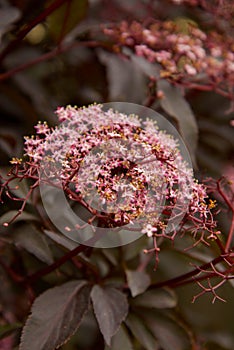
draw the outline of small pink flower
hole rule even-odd
[[[46,122],[42,123],[39,121],[37,125],[33,127],[36,129],[38,135],[39,134],[45,134],[50,130]]]
[[[186,72],[190,75],[196,75],[197,74],[197,70],[192,66],[188,64],[185,64],[184,69],[185,67]]]
[[[152,237],[153,236],[156,231],[157,233],[157,228],[153,227],[151,224],[147,224],[146,226],[141,232],[145,234],[149,237]]]

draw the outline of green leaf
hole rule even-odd
[[[150,350],[157,350],[159,347],[157,341],[152,334],[147,328],[143,322],[139,317],[134,314],[130,313],[132,314],[129,314],[126,321],[125,322],[128,327],[132,333],[139,342],[145,349]]]
[[[78,25],[80,21],[84,18],[87,12],[88,6],[88,0],[71,0],[66,2],[47,17],[47,23],[49,31],[56,42],[62,38]],[[53,1],[47,1],[48,7]]]
[[[39,220],[38,217],[32,214],[25,211],[24,210],[14,221],[14,223],[21,221],[37,221]],[[17,210],[12,210],[7,212],[0,217],[0,225],[2,225],[5,223],[9,222],[18,212]]]
[[[52,264],[54,260],[51,251],[47,242],[46,237],[44,237],[42,233],[39,232],[36,228],[31,225],[27,224],[19,226],[15,229],[13,235],[12,234],[13,241],[17,247],[18,246],[19,246],[23,248],[35,256],[40,260],[48,264]]]
[[[28,350],[33,348],[33,350],[53,350],[64,344],[75,332],[80,325],[83,318],[89,307],[90,293],[91,287],[84,281],[79,281],[71,281],[57,287],[49,289],[38,297],[34,302],[31,310],[31,314],[28,318],[24,327],[21,339],[20,350]]]
[[[198,137],[198,128],[197,124],[196,119],[190,106],[183,96],[180,89],[177,87],[173,86],[165,80],[159,80],[157,85],[158,91],[162,91],[165,97],[160,100],[161,107],[171,116],[177,121],[181,135],[190,153],[190,155],[194,165],[196,164],[195,156],[197,147]]]
[[[159,312],[151,311],[149,309],[143,313],[142,316],[147,326],[156,338],[157,338],[160,345],[164,350],[187,350],[191,348],[191,343],[188,335],[185,331],[180,325],[178,321],[178,323],[174,320],[170,318]]]
[[[124,272],[126,272],[127,282],[131,292],[132,296],[134,297],[144,292],[149,286],[151,281],[149,276],[146,272],[142,271],[139,271],[129,270],[128,269]]]
[[[145,292],[145,293],[136,297],[132,302],[133,305],[136,306],[151,308],[156,308],[160,309],[167,308],[174,308],[177,304],[177,299],[176,295],[172,290],[168,289],[164,289],[150,290]]]
[[[106,343],[110,346],[112,336],[116,333],[119,328],[122,321],[126,318],[128,311],[128,306],[127,297],[123,293],[116,289],[112,287],[102,287],[98,285],[95,285],[92,290],[91,295],[91,300],[92,298],[94,312],[98,322],[101,333],[102,333]]]
[[[0,325],[0,340],[8,336],[16,330],[17,330],[23,326],[19,323],[16,323],[12,324]]]
[[[58,233],[52,232],[54,231],[44,230],[44,233],[51,239],[58,244],[63,246],[69,250],[71,250],[75,249],[78,245],[79,244],[62,235]]]
[[[121,325],[119,330],[112,338],[111,345],[110,347],[106,345],[105,350],[118,350],[122,349],[127,350],[134,350],[133,346],[129,337],[123,325]]]
[[[191,26],[196,27],[197,27],[197,23],[191,19],[183,16],[184,17],[178,17],[174,19],[175,24],[179,31],[180,32],[187,35],[190,35],[191,27]]]

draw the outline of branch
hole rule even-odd
[[[230,249],[230,247],[232,242],[234,231],[234,211],[232,215],[232,220],[228,235],[227,241],[225,246],[225,250],[227,253]]]
[[[0,55],[0,64],[8,54],[15,49],[24,38],[36,25],[40,23],[47,17],[64,3],[69,0],[55,0],[51,5],[46,8],[44,12],[40,13],[37,17],[28,24],[27,23],[26,27],[24,26],[22,30],[20,30],[15,40],[9,43],[9,45],[4,49]]]
[[[232,213],[232,218],[230,227],[227,240],[225,247],[225,252],[228,252],[230,248],[232,242],[234,231],[234,205],[230,200],[228,197],[228,196],[223,190],[220,183],[221,183],[222,178],[217,181],[217,188],[218,192],[222,197],[226,204],[228,206]]]
[[[81,46],[82,47],[100,47],[107,46],[102,43],[94,41],[89,41],[87,42],[73,42],[65,46],[59,47],[54,48],[53,50],[38,57],[32,60],[18,66],[4,73],[0,74],[0,81],[4,81],[18,73],[31,67],[37,64],[52,58],[71,49],[75,47]]]
[[[226,255],[222,255],[218,257],[217,257],[210,262],[198,267],[191,271],[187,273],[171,279],[153,284],[148,288],[151,289],[160,288],[165,286],[174,287],[184,284],[189,283],[193,280],[190,279],[194,276],[198,275],[201,271],[202,270],[206,270],[212,266],[213,265],[215,265],[227,259],[228,255],[227,253]]]
[[[210,292],[213,294],[213,298],[212,303],[213,305],[216,300],[217,299],[223,302],[226,302],[226,300],[222,298],[216,293],[216,289],[217,289],[223,285],[223,284],[227,281],[223,280],[215,285],[213,287],[210,280],[210,278],[207,279],[208,283],[208,287],[206,287],[200,283],[200,282],[196,280],[196,282],[201,289],[203,290],[195,296],[193,298],[192,303],[194,303],[197,299],[199,297],[205,294],[206,293]]]
[[[18,274],[9,266],[7,266],[0,258],[0,265],[11,278],[14,282],[19,283],[23,282],[23,277]]]
[[[90,248],[91,247],[83,246],[85,245],[80,245],[74,249],[70,251],[52,264],[26,277],[25,281],[31,283],[44,276],[52,272],[58,268],[66,262],[74,257],[78,254]]]
[[[228,197],[224,192],[222,189],[220,184],[223,178],[222,176],[217,182],[217,189],[220,195],[221,195],[225,202],[232,212],[233,214],[234,212],[234,204],[230,201]]]

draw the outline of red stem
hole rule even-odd
[[[214,85],[213,83],[207,84],[198,84],[191,82],[185,81],[181,81],[179,82],[174,82],[175,85],[177,85],[189,88],[189,89],[193,89],[201,91],[214,91],[223,96],[230,99],[233,99],[233,93],[230,92],[230,93],[218,87],[218,84]]]
[[[234,231],[234,211],[232,215],[232,220],[228,235],[227,241],[225,247],[225,251],[228,252],[230,248],[232,242]]]
[[[228,252],[230,248],[232,242],[234,231],[234,206],[233,204],[228,197],[221,187],[220,183],[222,179],[222,178],[217,181],[217,189],[219,193],[220,194],[227,205],[232,212],[232,219],[228,235],[227,241],[225,247],[225,252]]]
[[[21,30],[19,32],[16,39],[14,41],[10,42],[8,46],[4,49],[0,55],[0,63],[2,62],[7,55],[17,47],[17,46],[23,39],[36,25],[40,23],[47,17],[64,3],[69,0],[56,0],[41,13],[25,27]]]
[[[183,281],[179,282],[172,286],[175,288],[192,283],[194,283],[196,281],[200,282],[201,281],[207,280],[208,278],[219,277],[216,275],[218,274],[214,272],[212,273],[208,273],[205,275],[199,277],[195,279],[193,278]],[[229,280],[234,278],[232,277],[228,278],[227,276],[226,280]]]
[[[8,266],[0,259],[0,264],[2,267],[11,278],[13,281],[19,283],[19,282],[23,282],[23,277],[19,275],[12,269],[10,268],[12,267]]]
[[[69,15],[71,7],[71,0],[68,0],[66,7],[64,19],[58,41],[58,46],[60,46],[62,42],[65,32],[69,17]]]
[[[18,73],[31,67],[37,64],[47,60],[56,56],[57,55],[67,51],[73,48],[78,46],[93,47],[102,47],[105,45],[104,44],[94,41],[90,41],[88,42],[74,42],[65,46],[61,47],[57,47],[51,51],[40,56],[30,61],[20,65],[4,73],[0,74],[0,81],[4,81]]]
[[[218,180],[217,183],[217,189],[219,193],[222,197],[226,203],[229,208],[231,209],[232,213],[234,213],[234,203],[233,205],[227,196],[222,189],[220,185],[220,183],[222,179],[222,178]]]
[[[25,280],[30,283],[33,282],[39,278],[40,278],[52,272],[58,268],[66,262],[74,257],[78,254],[88,249],[89,249],[89,247],[82,245],[80,245],[74,249],[70,251],[52,264],[32,274],[27,277],[26,278]]]
[[[173,287],[183,284],[190,283],[193,276],[195,276],[201,272],[201,270],[206,270],[211,267],[211,262],[214,266],[228,257],[220,255],[222,256],[217,257],[210,262],[203,265],[187,273],[171,279],[153,284],[151,285],[149,289],[162,288],[160,287],[167,286]]]

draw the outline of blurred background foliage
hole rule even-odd
[[[135,64],[110,51],[109,39],[104,37],[100,29],[100,25],[127,20],[138,20],[145,23],[150,18],[165,20],[170,18],[185,27],[187,22],[192,21],[205,31],[210,29],[214,24],[210,16],[198,6],[175,5],[171,1],[129,0],[74,0],[68,1],[0,0],[0,163],[2,171],[6,171],[11,157],[21,157],[23,150],[23,136],[34,133],[34,126],[38,120],[47,120],[50,125],[56,125],[56,118],[53,112],[57,107],[67,104],[81,106],[96,102],[124,101],[144,104],[148,97],[150,80],[145,71]],[[234,117],[233,112],[229,113],[230,101],[215,93],[190,90],[185,92],[185,96],[195,116],[198,127],[198,145],[196,153],[196,174],[201,179],[207,176],[218,178],[223,175],[233,175],[234,148],[233,127],[229,124]],[[181,287],[176,290],[179,300],[176,312],[184,323],[190,325],[193,332],[199,334],[203,350],[225,350],[234,348],[234,333],[233,312],[234,308],[233,287],[227,283],[220,294],[227,299],[227,303],[210,304],[210,296],[206,295],[191,305],[191,299],[198,289],[196,285]],[[29,303],[25,295],[25,291],[11,282],[0,267],[0,337],[12,332],[18,336],[20,328],[28,312]],[[102,349],[102,341],[97,337],[95,320],[88,314],[80,330],[69,343],[63,346],[62,350],[89,349]],[[185,271],[182,255],[166,249],[162,252],[160,265],[156,279],[173,277]],[[0,242],[1,254],[18,269],[30,267],[31,270],[42,264],[26,250],[18,252]],[[63,282],[54,275],[37,284],[37,295],[55,281]],[[169,116],[156,99],[152,107],[166,116],[177,125],[178,121]],[[0,349],[17,348],[9,337],[0,341]],[[222,31],[229,30],[233,35],[233,18],[227,27],[225,19],[220,18]],[[138,242],[127,248],[134,268],[134,249],[139,252]],[[93,258],[105,270],[106,258],[97,253]],[[221,229],[226,230],[229,223],[225,216],[220,216]],[[42,254],[42,261],[49,263],[47,254],[43,255],[43,251],[34,255]],[[9,209],[13,209],[10,204],[3,204],[2,213]],[[155,279],[152,262],[147,271]],[[60,256],[60,252],[53,248],[53,256]],[[4,319],[12,325],[4,328]],[[142,349],[138,341],[133,349]],[[17,235],[15,226],[10,233]],[[89,40],[93,44],[81,45]],[[20,225],[20,230],[28,231],[28,226],[23,229]],[[206,257],[206,250],[202,258]],[[20,241],[23,247],[25,242]]]

